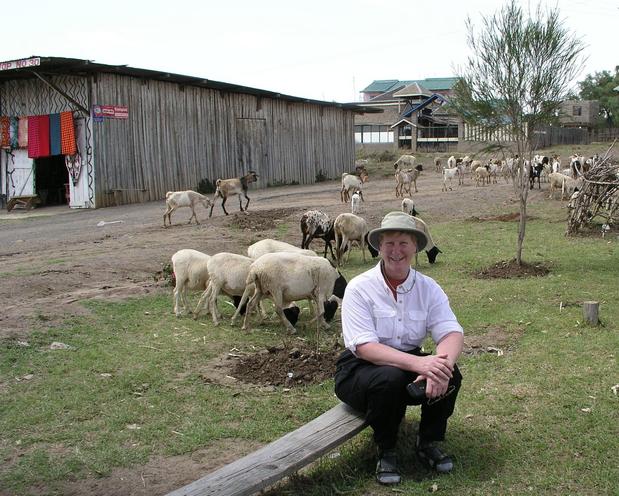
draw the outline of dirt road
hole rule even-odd
[[[186,224],[190,214],[189,209],[181,209],[172,215],[173,227],[163,229],[164,201],[94,210],[71,210],[66,207],[48,207],[30,211],[16,210],[0,216],[0,298],[5,304],[0,316],[0,337],[24,337],[33,329],[57,324],[64,316],[85,312],[78,301],[93,298],[120,298],[157,291],[171,291],[155,280],[155,275],[178,249],[191,248],[210,253],[225,251],[240,253],[250,244],[264,237],[283,238],[277,227],[287,223],[289,230],[283,239],[296,245],[300,244],[299,218],[306,209],[319,209],[334,217],[340,213],[350,211],[350,205],[340,203],[339,180],[307,186],[290,186],[250,191],[251,201],[248,214],[238,213],[238,198],[231,198],[226,205],[231,215],[225,217],[218,202],[212,218],[200,206],[197,213],[202,222],[199,226]],[[418,180],[419,192],[412,195],[421,217],[431,223],[444,222],[457,218],[480,217],[515,212],[518,208],[512,185],[503,183],[477,188],[469,177],[463,187],[442,193],[440,174],[427,171]],[[360,215],[367,219],[370,228],[377,227],[384,212],[400,208],[401,200],[395,198],[393,176],[380,178],[371,177],[364,189],[365,200]],[[535,189],[530,196],[530,203],[542,201],[547,191]]]

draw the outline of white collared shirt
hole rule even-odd
[[[450,307],[447,296],[439,285],[431,278],[411,269],[407,278],[397,289],[397,302],[382,275],[379,262],[375,267],[355,277],[348,283],[342,303],[342,327],[345,346],[354,353],[357,346],[370,342],[378,342],[406,352],[420,346],[429,333],[436,344],[450,332],[464,332]]]

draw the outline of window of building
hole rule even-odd
[[[580,106],[573,106],[573,116],[581,116],[582,114],[582,107]]]
[[[389,126],[383,125],[357,125],[355,128],[355,142],[364,144],[371,143],[393,143],[394,139],[394,133],[389,128]]]

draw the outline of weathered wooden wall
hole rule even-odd
[[[124,75],[100,74],[94,78],[92,86],[92,103],[104,105],[126,105],[129,109],[129,120],[109,119],[93,124],[96,195],[96,207],[113,205],[116,200],[112,190],[122,190],[121,202],[128,203],[161,199],[170,190],[195,189],[200,180],[235,177],[254,169],[260,177],[256,187],[296,183],[306,184],[313,183],[319,170],[328,177],[337,178],[354,164],[353,112],[335,106],[325,106],[312,103],[301,103],[152,80],[145,80]]]

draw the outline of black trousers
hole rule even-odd
[[[361,412],[365,412],[367,421],[374,431],[374,440],[380,450],[395,448],[400,424],[405,415],[407,406],[415,404],[405,387],[419,375],[391,366],[380,366],[356,357],[351,351],[345,350],[338,359],[335,376],[335,393],[340,400]],[[421,415],[419,434],[421,441],[442,441],[445,435],[448,418],[452,415],[462,378],[456,365],[449,385],[454,389],[451,394],[431,404],[425,399],[421,404]],[[417,349],[407,352],[419,356],[428,356]]]

